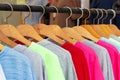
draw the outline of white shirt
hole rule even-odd
[[[3,70],[1,64],[0,65],[0,80],[6,80]]]

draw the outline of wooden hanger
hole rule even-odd
[[[102,37],[97,33],[96,32],[91,26],[92,25],[80,25],[87,30],[95,37],[99,39],[100,38]]]
[[[104,32],[104,28],[103,30],[100,25],[91,25],[91,26],[96,32],[97,33],[102,37],[110,38],[109,37],[109,35],[108,34]]]
[[[62,30],[70,37],[78,41],[83,41],[85,39],[79,35],[78,32],[71,28],[63,28]]]
[[[51,32],[49,28],[46,28],[48,27],[44,24],[37,24],[35,25],[34,26],[35,30],[41,35],[48,37],[56,42],[61,45],[64,44],[64,41],[59,38]],[[42,26],[42,27],[41,28],[41,26]]]
[[[56,37],[60,38],[69,42],[73,44],[74,42],[69,36],[65,34],[61,28],[57,25],[54,25],[42,26],[37,25],[36,27],[40,28],[46,28],[44,27],[49,28],[46,30],[50,30],[47,32],[50,32],[54,34],[55,36],[56,34]],[[43,14],[45,11],[43,7],[43,9]],[[56,10],[58,9],[56,8],[55,8]],[[58,12],[57,11],[57,13],[58,13]],[[43,29],[43,30],[44,30],[45,29]]]
[[[0,44],[0,51],[1,51],[6,47],[4,45]]]
[[[89,9],[85,9],[88,10],[89,13],[87,18],[85,20],[85,24],[84,25],[80,25],[92,34],[92,35],[99,39],[101,36],[95,32],[95,30],[90,26],[92,25],[86,24],[87,21],[86,20],[90,17],[90,13]],[[82,12],[81,16],[77,19],[77,25],[79,25],[79,24],[80,20],[79,22],[80,18],[82,18],[84,16],[83,9],[80,8],[80,9]]]
[[[92,35],[84,28],[80,26],[76,26],[72,28],[77,31],[79,34],[80,35],[83,37],[87,38],[95,42],[97,42],[99,40]]]
[[[101,24],[101,28],[105,31],[103,32],[107,31],[105,32],[109,35],[114,34],[114,33],[110,28],[108,24]]]
[[[97,17],[95,19],[94,17],[94,23],[97,18],[98,18],[98,23],[97,25],[91,25],[91,26],[96,32],[97,33],[102,37],[110,38],[109,37],[109,32],[105,30],[107,29],[104,28],[104,25],[99,24],[100,19],[104,18],[103,17],[103,12],[100,8],[99,10],[100,10],[102,14],[100,18],[99,19],[98,16],[99,16],[99,12],[98,9],[94,9],[97,11]]]
[[[120,32],[119,28],[115,25],[114,24],[110,24],[109,26],[116,36],[120,36]]]
[[[24,36],[32,38],[38,41],[40,41],[44,39],[41,37],[40,36],[31,25],[25,24],[25,20],[31,15],[31,9],[29,5],[25,4],[29,9],[29,13],[24,19],[24,24],[22,24],[16,27],[19,32]]]
[[[55,34],[53,31],[55,30],[52,30],[52,26],[50,29],[47,25],[43,24],[37,24],[35,25],[34,26],[35,30],[40,34],[46,36],[50,38],[56,42],[60,44],[63,44],[65,42],[61,39],[56,35]],[[40,20],[41,20],[45,12],[45,10],[43,6],[41,6],[43,9],[43,13],[41,17],[40,16]]]
[[[49,27],[48,29],[48,26],[44,24],[36,24],[35,23],[34,28],[40,35],[45,36],[53,40],[59,44],[61,45],[64,44],[64,41],[56,36],[52,31]],[[43,6],[41,6],[43,10],[43,13],[41,17],[40,16],[40,20],[41,20],[45,12],[45,10]]]
[[[38,41],[40,41],[44,39],[41,37],[40,36],[32,26],[27,24],[23,24],[25,25],[20,25],[16,27],[18,31],[19,31],[22,36],[29,37],[34,39]]]
[[[5,36],[5,34],[0,31],[0,41],[1,41],[5,43],[11,47],[15,47],[17,44],[9,39],[9,38]]]
[[[31,42],[27,40],[19,33],[15,27],[16,26],[13,26],[9,24],[3,24],[5,25],[0,25],[0,31],[4,33],[2,34],[4,34],[8,37],[13,38],[20,41],[28,46],[32,45],[31,44]],[[11,9],[11,14],[10,12],[9,16],[6,17],[5,22],[8,23],[8,18],[12,15],[13,11],[13,8],[11,4],[7,3],[10,7]]]
[[[112,20],[116,17],[116,13],[113,9],[109,9],[108,11],[112,11],[113,12],[113,16],[110,20],[109,28],[113,31],[115,35],[120,36],[120,31],[118,27],[116,25],[112,24]]]
[[[103,31],[108,34],[108,36],[112,34],[114,34],[112,30],[110,29],[109,24],[103,24],[104,20],[108,17],[108,13],[105,9],[101,9],[106,13],[106,16],[101,20],[102,22],[102,24],[100,25]]]
[[[13,38],[20,41],[26,45],[29,46],[31,45],[31,42],[26,39],[19,33],[15,27],[16,26],[13,26],[8,24],[4,24],[6,25],[0,25],[0,31],[1,31],[8,37]]]
[[[79,22],[80,19],[83,15],[83,10],[80,8],[82,12],[82,16],[77,19],[77,26],[74,26],[73,29],[78,32],[80,36],[87,38],[94,41],[95,42],[97,42],[99,40],[95,37],[84,28],[81,26],[79,26],[79,24],[80,20]],[[87,20],[86,18],[85,22]]]
[[[76,40],[77,41],[83,41],[85,39],[83,37],[79,35],[79,33],[72,28],[66,27],[62,29],[68,36]],[[68,26],[68,19],[70,18],[67,18],[66,21],[66,26]],[[71,14],[72,16],[72,12],[71,10]],[[82,17],[80,15],[80,17],[78,19]],[[80,7],[80,9],[81,9],[81,8]],[[78,22],[77,21],[77,23],[78,23]]]
[[[65,33],[64,32],[58,25],[49,25],[48,27],[50,31],[51,31],[57,36],[62,39],[67,41],[73,44],[75,43],[74,40],[73,40]]]
[[[48,29],[49,27],[54,34],[62,39],[67,41],[73,44],[75,43],[73,39],[72,39],[65,33],[64,32],[62,29],[63,28],[59,28],[61,27],[57,25],[49,25]],[[67,7],[65,7],[69,9],[71,13],[70,12],[70,16],[66,18],[66,26],[68,23],[68,19],[72,16],[72,12],[71,8]],[[58,9],[54,6],[52,6],[56,9],[56,10],[58,14]]]

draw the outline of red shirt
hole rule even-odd
[[[74,45],[83,51],[86,59],[87,60],[88,68],[89,66],[89,70],[90,74],[89,72],[90,76],[90,79],[93,80],[104,80],[104,78],[101,67],[99,62],[98,57],[95,52],[92,48],[80,42],[78,42]]]
[[[78,79],[79,80],[90,80],[89,69],[88,71],[87,59],[86,61],[85,56],[83,52],[83,51],[71,44],[67,42],[61,46],[63,47],[63,48],[67,50],[71,53],[72,58],[76,71]]]

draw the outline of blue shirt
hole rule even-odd
[[[36,80],[36,78],[31,66],[31,65],[27,57],[16,51],[7,47],[5,47],[0,53],[0,64],[1,64],[6,77],[6,80]]]

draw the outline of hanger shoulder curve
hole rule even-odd
[[[109,26],[109,24],[100,24],[104,26],[101,27],[105,28],[106,32],[107,30],[110,36],[110,34],[115,34],[111,29]]]
[[[43,24],[36,24],[34,27],[35,30],[41,35],[48,37],[56,42],[61,45],[64,44],[64,41],[59,38],[55,35],[53,35],[55,34],[51,32],[49,28],[47,28],[47,26]]]
[[[20,41],[28,46],[32,45],[31,44],[31,42],[24,38],[17,30],[14,26],[8,24],[6,25],[0,25],[0,30],[8,37],[10,37]]]
[[[94,36],[99,39],[100,38],[102,37],[97,33],[96,32],[91,26],[92,25],[80,25],[83,27],[87,30]]]
[[[99,40],[92,35],[84,28],[80,26],[76,26],[72,28],[77,31],[80,35],[84,37],[92,40],[96,42]]]
[[[57,36],[73,44],[75,43],[74,40],[73,40],[66,34],[64,32],[58,25],[49,25],[49,27],[48,28]]]
[[[85,39],[83,37],[78,34],[78,32],[71,28],[63,28],[62,30],[70,37],[77,40],[78,41],[83,41]]]
[[[101,36],[104,37],[108,38],[109,36],[109,35],[105,33],[102,29],[100,25],[91,25],[92,27],[96,32],[97,33]]]
[[[19,32],[24,36],[32,38],[38,41],[44,40],[43,39],[36,31],[32,26],[27,24],[22,24],[24,25],[20,25],[16,27]]]
[[[1,30],[0,33],[0,41],[4,42],[5,43],[11,47],[15,47],[17,44],[9,39],[4,33],[3,34]]]
[[[102,24],[100,25],[102,26],[100,26],[103,31],[108,35],[108,37],[112,34],[113,34],[108,27],[108,25]]]
[[[109,26],[111,30],[116,34],[114,35],[120,36],[120,31],[116,25],[110,24]]]

